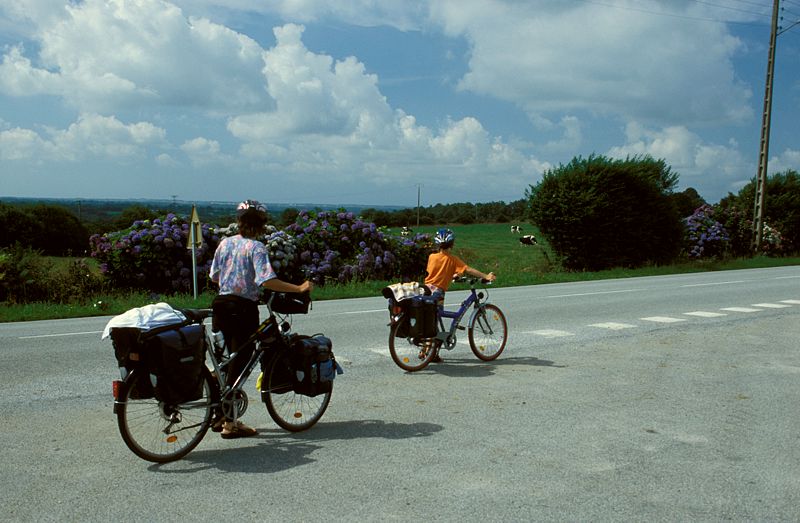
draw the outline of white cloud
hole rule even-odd
[[[705,143],[701,137],[682,126],[667,127],[659,131],[646,128],[633,121],[626,126],[627,143],[621,146],[612,147],[607,154],[611,157],[618,158],[648,155],[656,159],[663,159],[676,172],[680,175],[680,185],[685,188],[691,186],[697,188],[701,195],[705,192],[716,194],[724,194],[729,191],[734,192],[743,186],[754,174],[753,163],[743,156],[734,141],[727,145],[711,144]]]
[[[790,170],[800,172],[800,150],[786,149],[779,155],[771,157],[768,163],[768,173],[773,174]]]
[[[107,117],[94,114],[85,114],[67,128],[63,130],[48,129],[44,136],[32,130],[17,128],[0,132],[0,157],[5,160],[62,161],[77,161],[89,158],[111,159],[117,161],[146,156],[148,146],[164,146],[166,134],[164,130],[146,122],[125,124],[113,117]]]
[[[134,2],[119,0],[87,0],[51,12],[44,9],[9,11],[16,16],[37,24],[37,29],[32,36],[40,47],[36,62],[25,56],[22,46],[15,46],[5,53],[0,69],[0,89],[14,96],[43,94],[59,96],[85,112],[107,112],[127,105],[156,104],[179,106],[196,106],[206,110],[235,112],[247,109],[269,107],[271,102],[263,89],[263,80],[259,73],[262,62],[260,46],[250,38],[202,18],[186,18],[178,7],[162,0],[141,0]]]
[[[453,36],[465,36],[472,44],[469,71],[461,80],[460,88],[514,102],[533,115],[543,112],[587,110],[643,121],[665,120],[676,123],[740,122],[752,116],[748,103],[751,92],[735,75],[731,58],[742,45],[720,24],[697,25],[681,18],[662,16],[631,9],[615,9],[601,3],[547,2],[517,2],[490,0],[465,4],[459,0],[441,0],[432,4],[433,17]],[[641,6],[656,11],[675,11],[679,8],[673,3],[650,1]]]
[[[295,173],[324,173],[353,181],[368,175],[373,183],[408,183],[432,172],[448,172],[458,169],[455,183],[466,185],[480,183],[483,176],[495,176],[519,187],[525,187],[523,177],[541,173],[541,163],[526,157],[497,137],[492,137],[477,119],[469,116],[457,121],[448,121],[436,132],[418,124],[413,116],[391,108],[377,86],[377,77],[367,72],[364,65],[352,57],[337,61],[328,56],[310,52],[302,42],[303,26],[288,24],[275,30],[276,46],[266,51],[264,73],[270,94],[277,103],[274,111],[242,115],[229,119],[228,128],[231,134],[242,141],[241,154],[267,170],[279,169]]]

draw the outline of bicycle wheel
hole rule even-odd
[[[469,344],[474,354],[480,359],[486,361],[494,360],[501,354],[505,347],[507,339],[507,323],[503,313],[498,307],[492,304],[481,304],[470,319],[468,331]]]
[[[396,321],[390,330],[389,341],[389,352],[394,362],[402,369],[408,372],[418,371],[424,369],[432,360],[436,356],[435,338],[429,338],[421,342],[415,342],[413,338],[397,336],[397,331],[402,325],[402,321]]]
[[[288,351],[282,351],[273,358],[262,380],[262,397],[271,418],[283,429],[293,432],[303,431],[313,426],[322,417],[330,402],[332,391],[327,392],[311,397],[294,392],[292,379],[289,373]]]
[[[119,430],[123,440],[130,450],[142,459],[158,463],[164,463],[180,459],[196,447],[204,437],[211,423],[214,403],[218,402],[218,391],[208,368],[203,368],[203,390],[202,397],[196,400],[172,406],[159,401],[147,393],[140,394],[137,388],[141,381],[137,373],[146,372],[135,368],[124,381],[118,395],[116,409]]]

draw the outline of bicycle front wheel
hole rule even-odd
[[[415,342],[414,338],[398,336],[398,330],[403,326],[403,320],[394,323],[390,328],[389,343],[389,349],[390,355],[394,362],[402,369],[408,372],[418,371],[424,369],[432,360],[436,354],[435,338],[429,338]]]
[[[504,315],[498,307],[492,304],[482,304],[476,310],[470,320],[468,331],[469,344],[475,356],[484,361],[490,361],[495,359],[501,354],[505,347],[507,339],[507,323]]]
[[[150,379],[139,374],[147,371],[139,369],[132,370],[122,384],[116,402],[116,410],[119,430],[124,442],[133,453],[145,460],[160,463],[175,461],[183,457],[196,447],[204,437],[211,423],[214,403],[218,394],[210,372],[207,368],[202,368],[202,396],[195,400],[175,405],[168,405],[152,397],[152,387],[145,392],[142,379]]]
[[[273,358],[262,379],[262,397],[271,418],[282,428],[291,432],[298,432],[308,429],[318,422],[327,408],[332,394],[332,390],[315,396],[310,396],[299,394],[294,391],[288,351],[282,351]]]

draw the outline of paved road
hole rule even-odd
[[[332,404],[320,423],[306,433],[292,435],[278,429],[255,401],[244,419],[261,430],[257,438],[225,442],[212,433],[183,461],[161,466],[139,460],[121,443],[111,411],[110,381],[117,376],[109,342],[98,339],[108,318],[0,324],[0,504],[6,521],[209,521],[223,519],[302,521],[324,518],[341,521],[428,520],[457,521],[795,521],[800,520],[800,350],[800,267],[791,267],[490,290],[491,299],[507,312],[512,332],[506,352],[494,363],[481,363],[464,343],[445,355],[445,362],[413,375],[404,373],[388,358],[385,302],[380,298],[318,302],[309,316],[295,318],[295,330],[306,333],[321,331],[333,338],[335,351],[347,372],[337,380]],[[447,302],[456,302],[462,293],[452,292]]]

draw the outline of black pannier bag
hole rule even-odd
[[[130,393],[131,399],[146,399],[154,397],[154,391],[150,376],[148,347],[140,342],[139,338],[142,331],[137,328],[125,327],[111,329],[110,334],[115,354],[119,367],[125,371],[120,373],[123,379],[136,367],[142,369],[136,373],[138,377]]]
[[[281,353],[276,357],[281,358],[275,363],[274,372],[270,380],[270,365],[272,358],[276,356],[267,351],[262,355],[261,364],[262,378],[260,391],[261,390],[262,401],[266,401],[268,393],[281,394],[294,391],[295,377],[295,373],[293,367],[293,363],[288,353]]]
[[[203,396],[203,387],[202,370],[205,364],[205,337],[204,326],[200,324],[189,325],[161,332],[147,340],[151,373],[156,376],[155,395],[157,399],[169,404],[177,404],[195,400]]]
[[[406,307],[408,322],[408,330],[407,337],[418,338],[428,338],[436,336],[438,328],[436,319],[437,305],[437,300],[430,296],[421,295],[411,298],[410,305]]]
[[[308,396],[315,396],[332,391],[332,384],[337,374],[342,374],[342,369],[336,361],[332,351],[332,344],[329,338],[322,336],[315,336],[308,338],[301,339],[292,344],[290,352],[292,356],[295,373],[294,389],[296,393]]]
[[[281,314],[307,314],[311,303],[310,293],[296,293],[274,292],[274,296],[270,304],[272,311]]]

